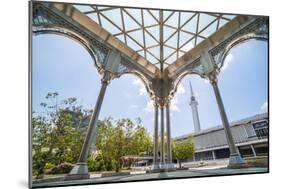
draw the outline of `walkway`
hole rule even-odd
[[[65,181],[44,182],[40,183],[33,184],[34,189],[35,188],[43,187],[62,186],[75,185],[96,184],[116,182],[142,181],[149,180],[170,179],[177,178],[188,178],[199,177],[210,176],[231,175],[240,174],[263,173],[267,173],[269,169],[265,168],[252,168],[236,169],[218,168],[220,169],[188,170],[181,170],[170,172],[155,173],[141,174],[133,174],[125,176],[118,176],[98,178],[92,178],[83,180]]]

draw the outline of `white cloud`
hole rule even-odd
[[[176,94],[175,95],[171,101],[171,103],[170,107],[171,111],[175,111],[179,112],[180,110],[178,106],[179,96],[184,94],[185,93],[185,89],[182,84],[179,84],[177,90]]]
[[[171,101],[170,108],[171,111],[174,111],[179,112],[180,110],[178,106],[179,98],[179,96],[185,94],[186,91],[182,84],[179,84],[177,90],[176,94],[175,95]],[[147,93],[144,85],[140,79],[135,79],[133,83],[134,85],[139,86],[139,95],[142,96],[147,96]],[[154,108],[153,101],[150,99],[146,104],[146,105],[143,109],[145,112],[150,113],[154,112]]]
[[[170,109],[171,111],[175,111],[179,112],[180,110],[178,106],[178,96],[176,95],[171,101]]]
[[[143,110],[148,113],[154,112],[154,108],[153,101],[151,100],[149,100],[146,105],[146,106]]]
[[[147,96],[147,92],[145,86],[141,80],[137,78],[137,80],[136,78],[133,82],[133,86],[134,85],[139,87],[139,91],[138,95],[141,96]]]
[[[176,95],[180,95],[185,93],[185,90],[182,84],[179,84],[178,86]]]
[[[177,95],[171,100],[170,109],[172,111],[179,112],[180,110],[178,106],[178,97]],[[153,101],[151,100],[149,100],[146,105],[145,108],[142,109],[147,113],[151,113],[154,112],[154,108]]]
[[[138,87],[139,89],[138,95],[141,96],[148,96],[147,91],[144,84],[143,83],[139,78],[138,78],[134,79],[134,80],[132,84]],[[154,108],[153,101],[151,99],[147,102],[146,106],[143,108],[143,112],[144,111],[148,113],[154,112]],[[137,108],[140,106],[134,105],[132,105],[131,108]]]
[[[204,83],[209,84],[210,83],[208,79],[203,79]]]
[[[266,101],[265,101],[260,108],[262,111],[267,110],[268,106],[268,102]]]
[[[227,69],[228,68],[230,63],[234,58],[233,53],[232,55],[231,53],[227,55],[224,61],[224,63],[222,69],[221,68],[222,71]]]

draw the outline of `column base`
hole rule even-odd
[[[167,163],[166,166],[166,170],[169,171],[176,170],[176,167],[174,163]]]
[[[159,164],[154,164],[151,169],[152,170],[147,171],[147,173],[156,173],[163,172],[172,171],[176,170],[176,168],[174,164],[172,163],[161,163]]]
[[[176,170],[176,168],[174,164],[172,163],[163,163],[165,164],[160,164],[160,169],[166,171]]]
[[[159,170],[160,168],[159,164],[158,163],[154,163],[156,164],[153,164],[151,170]]]
[[[153,164],[150,170],[147,170],[146,173],[156,173],[161,172],[161,170],[158,162],[157,164]]]
[[[227,167],[228,168],[234,169],[237,168],[243,168],[247,167],[247,165],[243,158],[237,153],[235,154],[231,154],[229,158],[229,163]]]
[[[69,174],[63,179],[66,180],[74,180],[85,179],[89,179],[90,177],[88,170],[88,168],[87,163],[82,163],[78,162],[73,168]]]

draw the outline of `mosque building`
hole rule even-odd
[[[194,129],[193,133],[180,136],[173,138],[177,141],[183,140],[188,137],[192,135],[195,146],[195,153],[193,157],[187,160],[190,161],[213,160],[217,159],[228,158],[230,154],[223,126],[221,125],[202,130],[201,131],[198,109],[198,103],[194,95],[193,88],[190,82],[190,90],[191,96],[189,105],[191,106]],[[231,121],[230,126],[236,147],[237,147],[239,152],[242,157],[268,156],[268,125],[268,113],[263,113],[232,122]]]

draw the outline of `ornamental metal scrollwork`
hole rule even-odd
[[[118,74],[122,75],[123,74],[128,73],[134,69],[131,65],[130,61],[125,58],[124,59],[122,56],[121,61],[118,68]]]
[[[254,38],[258,39],[267,40],[268,38],[268,18],[266,17],[260,17],[255,19],[252,22],[245,26],[237,32],[233,34],[225,40],[220,43],[208,51],[213,62],[218,65],[219,68],[221,68],[226,54],[230,49],[238,44],[250,39],[254,39]]]
[[[178,73],[174,74],[173,78],[175,79],[173,80],[176,80],[182,76],[183,75],[185,76],[187,74],[196,74],[202,76],[204,74],[204,70],[202,65],[201,62],[201,58],[199,57],[197,58],[191,62],[187,64],[186,64],[180,68]]]
[[[121,61],[119,64],[117,71],[117,77],[121,77],[123,75],[128,74],[132,74],[136,76],[143,82],[148,93],[151,98],[154,98],[155,95],[153,90],[152,89],[152,84],[150,80],[148,78],[150,77],[146,75],[145,72],[141,72],[136,66],[137,65],[132,64],[132,63],[129,59],[125,57],[121,57]]]
[[[199,57],[190,63],[186,65],[181,69],[182,71],[175,76],[173,83],[173,88],[170,92],[170,97],[172,98],[177,91],[178,86],[181,81],[186,75],[190,74],[194,74],[198,75],[202,78],[204,78],[204,71],[203,67],[201,63],[201,58]]]
[[[200,57],[198,58],[191,63],[192,64],[187,65],[186,70],[189,71],[191,72],[189,73],[201,75],[205,72],[204,71],[203,66],[202,66]]]

